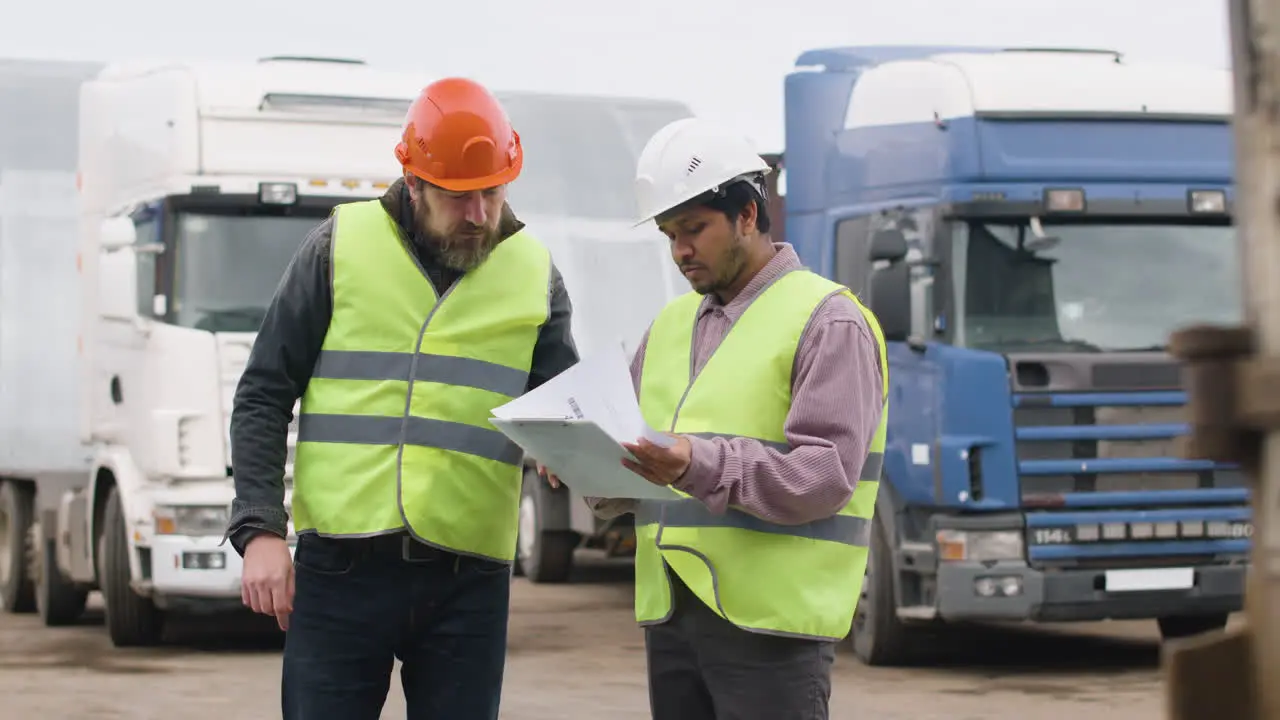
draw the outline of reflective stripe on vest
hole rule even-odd
[[[708,607],[743,629],[770,634],[835,640],[848,634],[861,589],[882,465],[888,407],[888,369],[883,337],[875,317],[847,289],[807,270],[792,270],[776,280],[751,303],[695,377],[691,378],[694,333],[701,297],[692,292],[664,307],[650,330],[641,378],[640,401],[642,412],[652,426],[701,437],[748,437],[785,454],[790,449],[783,430],[790,407],[793,363],[802,332],[819,306],[836,292],[851,298],[866,319],[879,346],[885,403],[853,496],[836,515],[803,525],[779,525],[734,508],[715,516],[697,499],[642,502],[637,512],[636,617],[643,624],[663,622],[672,614],[672,597],[666,567],[675,572]]]
[[[524,230],[503,240],[481,266],[467,273],[440,298],[404,242],[400,230],[376,200],[342,204],[335,209],[332,245],[333,315],[300,408],[292,506],[296,531],[333,536],[369,536],[407,529],[419,540],[457,552],[508,562],[514,557],[523,452],[490,424],[491,410],[526,391],[536,338],[549,313],[551,258],[546,248]]]

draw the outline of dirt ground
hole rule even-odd
[[[1163,717],[1155,623],[1107,623],[1032,631],[985,629],[976,636],[948,643],[948,658],[928,668],[883,670],[863,667],[849,652],[842,652],[835,669],[832,718],[839,720],[1082,720],[1153,720]],[[80,627],[43,629],[34,616],[0,614],[0,720],[209,720],[278,718],[280,634],[246,622],[219,622],[216,630],[177,627],[165,647],[142,651],[112,649],[99,614],[93,612]],[[539,586],[516,580],[502,717],[511,720],[648,719],[642,637],[631,618],[630,568],[625,564],[585,564],[573,585]],[[382,718],[404,718],[404,704],[394,683]],[[242,713],[246,697],[253,711]]]

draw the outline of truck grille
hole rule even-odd
[[[1039,566],[1063,565],[1121,567],[1131,562],[1148,567],[1197,557],[1199,562],[1235,562],[1246,552],[1253,534],[1245,480],[1238,469],[1204,460],[1181,459],[1176,448],[1177,438],[1189,432],[1184,416],[1186,396],[1179,386],[1176,366],[1171,363],[1107,362],[1090,358],[1039,359],[1014,363],[1013,419],[1021,504],[1025,509],[1028,560]]]
[[[1107,406],[1037,407],[1033,405],[1016,407],[1014,413],[1016,448],[1020,469],[1020,488],[1024,502],[1040,496],[1066,493],[1183,490],[1244,487],[1244,479],[1238,470],[1177,462],[1176,437],[1186,432],[1181,406],[1147,406],[1111,407]],[[1129,467],[1127,471],[1115,472],[1118,467]],[[1095,460],[1108,461],[1100,465]]]
[[[1032,503],[1044,497],[1067,493],[1181,491],[1217,488],[1244,488],[1244,479],[1238,471],[1202,461],[1189,461],[1179,458],[1175,439],[1188,431],[1184,414],[1185,399],[1178,364],[1170,358],[1142,354],[1090,355],[1060,356],[1012,356],[1013,416],[1022,501]]]

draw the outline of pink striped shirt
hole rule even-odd
[[[791,449],[782,453],[750,438],[690,438],[693,459],[684,476],[673,485],[703,502],[713,513],[722,513],[731,505],[778,524],[795,525],[833,516],[848,502],[854,490],[870,442],[880,421],[883,405],[882,377],[876,341],[858,307],[844,295],[829,297],[814,314],[800,338],[793,369],[792,402],[783,430]],[[706,296],[699,310],[693,351],[695,370],[700,370],[747,307],[770,283],[788,271],[803,267],[790,244],[775,243],[777,254],[728,305],[722,305],[713,293]],[[634,500],[587,500],[599,517],[611,517],[634,510]],[[630,371],[637,394],[648,337],[647,332],[634,357]]]

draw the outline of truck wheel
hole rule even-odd
[[[82,616],[86,606],[88,591],[66,580],[57,566],[55,543],[45,537],[41,525],[38,521],[30,528],[27,563],[28,572],[35,586],[35,601],[36,609],[44,625],[50,627],[64,626],[76,623]]]
[[[546,504],[559,499],[552,497],[544,482],[533,470],[525,473],[520,504],[517,546],[517,560],[522,574],[534,583],[562,583],[568,580],[573,564],[573,555],[578,543],[577,534],[571,531],[542,529]]]
[[[1159,617],[1157,623],[1163,640],[1178,639],[1224,629],[1228,621],[1228,613],[1220,613],[1216,614],[1176,616]]]
[[[35,609],[34,585],[26,572],[27,541],[30,527],[33,521],[34,493],[26,486],[10,481],[0,480],[0,603],[9,613],[28,613]]]
[[[150,599],[138,595],[130,586],[129,552],[126,526],[118,490],[112,487],[105,506],[103,528],[99,543],[99,581],[104,599],[106,622],[112,642],[117,647],[152,646],[161,642],[163,627],[163,614]]]
[[[911,658],[910,654],[912,630],[897,618],[894,591],[893,549],[888,540],[888,532],[877,515],[873,520],[870,552],[866,572],[851,631],[853,648],[856,656],[865,664],[871,666],[897,666],[906,664]]]

